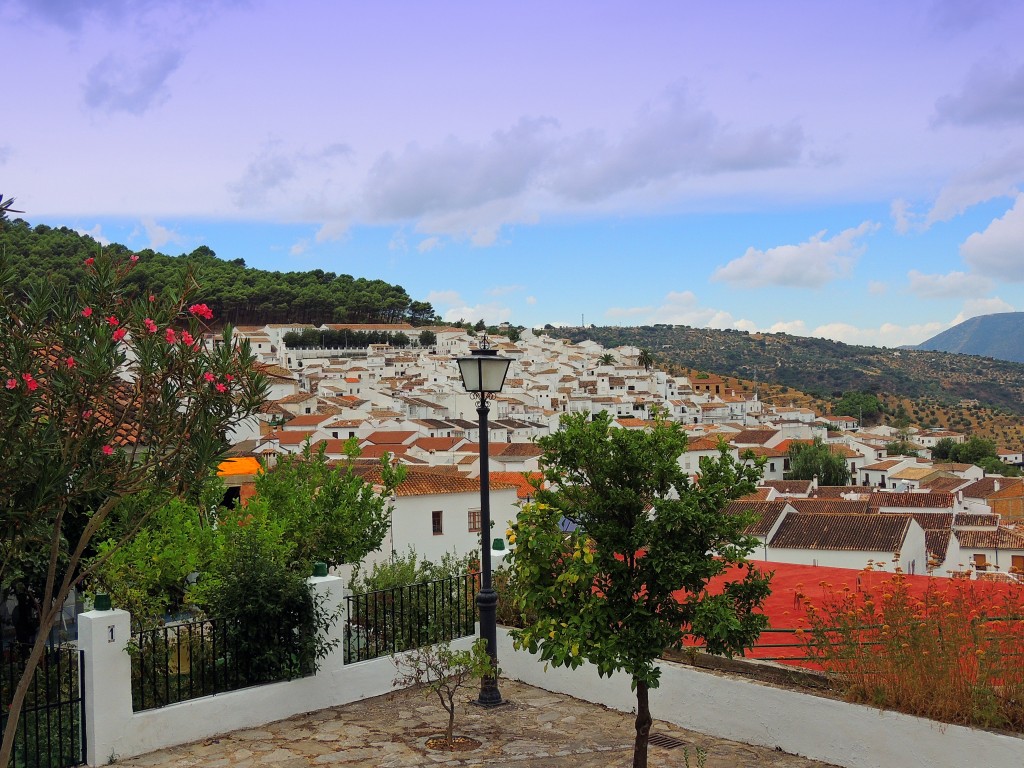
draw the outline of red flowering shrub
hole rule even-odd
[[[34,287],[26,296],[15,292],[12,272],[0,261],[0,382],[0,430],[0,590],[19,577],[39,584],[40,627],[51,626],[70,590],[98,565],[82,566],[94,542],[122,498],[145,492],[155,498],[189,494],[202,485],[227,448],[228,431],[253,415],[265,397],[266,384],[247,345],[233,344],[229,328],[218,345],[178,344],[172,328],[187,329],[190,338],[201,339],[210,310],[187,302],[198,287],[189,275],[177,295],[169,292],[152,301],[135,295],[125,280],[137,260],[100,254],[85,260],[82,280],[74,289],[48,282]],[[11,705],[0,755],[0,765],[6,765],[26,688],[43,653],[47,632],[40,632]],[[141,507],[132,519],[117,521],[129,534],[143,524],[148,513]],[[221,386],[211,387],[205,378],[210,373]]]

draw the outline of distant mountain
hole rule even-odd
[[[914,347],[919,350],[940,351],[989,357],[1014,362],[1024,362],[1024,312],[1010,312],[978,316],[967,320],[949,329]]]

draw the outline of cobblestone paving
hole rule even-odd
[[[295,717],[278,722],[120,761],[118,765],[136,768],[304,768],[322,766],[353,768],[404,768],[415,766],[550,768],[618,768],[632,765],[633,717],[561,694],[552,693],[513,681],[502,681],[502,695],[509,703],[489,711],[468,704],[457,712],[456,734],[481,741],[481,746],[471,751],[450,753],[426,749],[427,738],[442,733],[447,717],[436,701],[426,700],[421,692],[407,690]],[[685,745],[672,748],[650,746],[649,766],[687,766],[698,767],[697,749],[706,750],[706,768],[824,768],[827,764],[767,749],[705,736],[656,720],[651,733],[675,737]]]

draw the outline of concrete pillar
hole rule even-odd
[[[106,764],[118,756],[117,747],[119,738],[129,727],[132,716],[131,659],[126,649],[130,637],[130,614],[122,610],[93,611],[80,614],[78,621],[78,646],[84,653],[84,665],[87,754],[88,765],[94,766]]]
[[[328,653],[327,657],[319,661],[318,675],[340,670],[344,667],[344,629],[346,620],[344,599],[348,591],[344,585],[344,580],[337,576],[330,575],[321,577],[310,577],[308,581],[317,600],[322,600],[321,609],[326,611],[330,616],[338,616],[337,620],[325,630],[325,638],[327,642],[335,642],[335,647]]]

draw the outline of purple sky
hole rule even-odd
[[[179,254],[206,243],[222,256],[273,269],[323,269],[397,282],[450,319],[553,323],[643,324],[657,322],[772,330],[884,345],[916,343],[973,314],[1024,309],[1024,53],[1024,3],[1007,0],[944,2],[517,3],[191,2],[109,0],[0,0],[0,47],[6,67],[0,154],[0,193],[14,196],[30,222],[70,226],[100,238]]]

